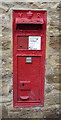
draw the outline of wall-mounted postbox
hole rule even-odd
[[[45,62],[45,56],[46,38],[46,11],[44,10],[13,10],[13,82],[14,80],[13,85],[14,92],[13,96],[14,106],[17,107],[26,107],[37,106],[39,103],[42,107],[44,104],[44,80]]]

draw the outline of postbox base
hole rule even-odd
[[[15,109],[17,107],[37,107],[35,106],[43,107],[44,105],[45,104],[35,103],[15,103],[14,105]]]

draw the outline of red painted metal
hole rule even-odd
[[[44,83],[45,65],[45,60],[46,42],[46,17],[47,12],[44,10],[13,10],[13,101],[14,107],[27,107],[36,106],[40,104],[42,106],[44,106]],[[30,50],[29,47],[29,36],[39,37],[39,36],[41,37],[40,50]]]

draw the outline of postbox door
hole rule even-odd
[[[24,56],[18,56],[17,59],[17,69],[18,67],[17,71],[17,75],[18,79],[17,77],[18,82],[17,86],[18,90],[17,89],[18,99],[17,97],[18,101],[25,101],[23,100],[30,102],[28,101],[32,101],[35,102],[40,101],[40,90],[41,84],[40,86],[41,80],[41,72],[40,74],[41,66],[41,57],[39,56],[28,56],[30,57]]]

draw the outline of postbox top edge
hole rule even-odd
[[[15,11],[18,10],[28,10],[39,11],[46,11],[47,13],[47,9],[37,9],[25,8],[12,8],[10,9],[14,11],[15,9]]]

